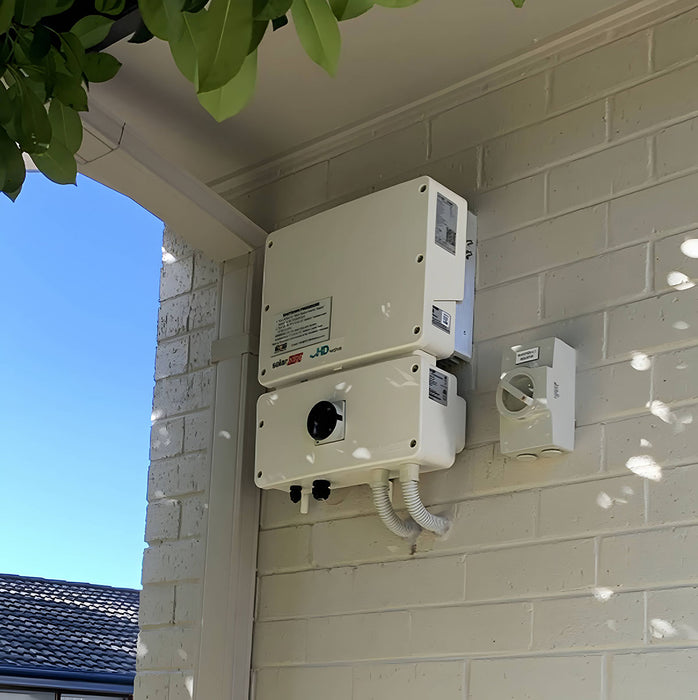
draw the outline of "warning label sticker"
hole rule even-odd
[[[441,194],[437,194],[435,241],[437,245],[454,255],[456,251],[457,222],[458,214],[458,206]]]
[[[277,314],[274,318],[273,350],[272,355],[277,355],[290,352],[296,349],[320,342],[329,340],[331,332],[331,316],[332,296]]]
[[[448,377],[430,367],[429,374],[429,380],[428,395],[430,399],[444,406],[448,406]]]
[[[450,334],[451,324],[451,315],[436,306],[432,306],[432,325]]]
[[[540,347],[535,347],[529,349],[517,351],[515,357],[515,364],[517,365],[528,362],[535,361],[539,359],[539,355]]]

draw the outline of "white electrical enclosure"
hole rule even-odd
[[[465,440],[465,401],[456,394],[456,378],[435,366],[433,359],[420,354],[390,360],[318,378],[264,394],[258,399],[255,482],[260,488],[288,490],[292,485],[309,489],[315,480],[326,479],[335,488],[370,482],[371,471],[378,467],[389,470],[397,477],[399,467],[407,463],[419,464],[422,472],[451,467]],[[336,417],[342,420],[341,438],[337,439],[336,422],[329,425],[326,440],[315,440],[309,431],[311,413],[317,406],[336,409]]]
[[[352,201],[270,234],[266,243],[259,367],[259,382],[266,387],[278,387],[336,371],[422,350],[438,359],[453,356],[470,359],[472,344],[472,310],[475,256],[475,216],[469,216],[465,200],[426,176]],[[473,251],[468,257],[468,276],[466,270],[466,250]]]

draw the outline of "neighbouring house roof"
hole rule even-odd
[[[135,676],[136,644],[138,628],[139,591],[92,584],[52,580],[0,573],[0,669],[4,675],[34,675],[38,677],[56,677],[55,673],[101,678],[106,681],[112,674],[116,682]]]

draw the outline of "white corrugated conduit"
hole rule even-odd
[[[422,528],[443,536],[450,527],[450,520],[430,513],[423,504],[420,497],[418,485],[419,479],[419,465],[409,464],[400,469],[400,479],[404,500],[411,518],[404,521],[398,516],[393,507],[390,498],[389,471],[381,469],[373,470],[371,486],[374,504],[379,516],[389,530],[400,537],[407,538],[412,538],[419,534]]]

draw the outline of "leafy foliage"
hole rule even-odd
[[[77,169],[75,156],[81,144],[83,132],[79,112],[87,111],[89,83],[111,80],[122,65],[115,57],[101,51],[117,21],[139,11],[141,23],[129,41],[138,44],[157,38],[167,41],[178,69],[195,87],[200,103],[219,122],[241,111],[255,92],[258,48],[270,25],[274,32],[288,24],[290,13],[300,42],[309,57],[333,76],[338,68],[341,44],[339,22],[361,16],[376,5],[391,8],[406,7],[420,0],[0,0],[0,190],[14,201],[21,189],[25,177],[24,152],[30,156],[43,175],[60,184],[75,183]],[[522,7],[526,0],[510,0],[517,7]]]

